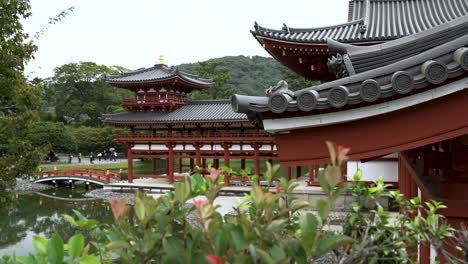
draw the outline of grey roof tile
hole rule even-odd
[[[186,81],[197,85],[208,86],[212,84],[212,80],[204,79],[200,78],[196,75],[190,74],[179,70],[175,67],[169,67],[165,65],[161,64],[157,64],[154,66],[149,68],[145,68],[130,72],[117,75],[112,75],[107,77],[107,81],[110,83],[138,83],[145,82],[162,81],[176,78],[181,79]]]
[[[326,27],[310,28],[292,28],[285,25],[282,30],[276,30],[263,27],[255,24],[255,29],[251,33],[258,39],[266,38],[301,43],[326,43],[326,39],[332,39],[343,42],[384,41],[398,38],[417,33],[453,20],[468,14],[468,1],[464,0],[354,0],[349,3],[348,22],[341,24]]]
[[[248,121],[247,114],[234,112],[231,107],[230,101],[226,100],[208,100],[206,101],[189,101],[183,106],[172,112],[130,112],[107,115],[102,115],[102,121],[106,123],[117,123],[121,122],[130,123],[152,123],[185,122],[196,122],[219,121]]]

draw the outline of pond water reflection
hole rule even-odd
[[[35,193],[19,194],[15,204],[7,208],[0,208],[0,256],[15,252],[16,255],[25,255],[34,251],[32,241],[33,237],[38,235],[42,236],[49,237],[56,232],[61,235],[65,241],[78,231],[73,227],[64,219],[63,214],[73,215],[72,209],[78,210],[86,217],[109,223],[113,221],[110,205],[107,201],[92,199],[86,199],[83,194],[86,193],[85,185],[79,186],[73,189],[66,187],[44,191],[40,193]]]

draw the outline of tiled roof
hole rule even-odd
[[[214,100],[208,101],[189,101],[183,106],[172,112],[129,112],[106,115],[102,115],[102,121],[106,123],[166,123],[171,122],[175,123],[180,122],[199,122],[222,121],[248,121],[247,114],[234,112],[231,107],[230,101],[224,100]]]
[[[338,66],[354,67],[359,69],[347,77],[300,90],[293,93],[283,91],[272,94],[268,97],[255,97],[234,95],[232,99],[233,108],[240,112],[265,112],[282,113],[288,111],[301,111],[308,112],[312,115],[322,109],[356,108],[364,105],[402,97],[446,84],[468,74],[468,15],[425,31],[381,44],[368,47],[364,47],[349,45],[341,45],[333,41],[329,44],[330,51],[343,54],[343,58],[350,58],[348,65],[344,59],[335,61]]]
[[[108,76],[107,81],[112,84],[113,83],[139,83],[161,81],[178,78],[199,86],[208,86],[212,84],[212,80],[204,79],[200,78],[196,75],[190,74],[179,70],[175,67],[169,67],[165,65],[161,64],[157,64],[154,66],[149,68],[145,68],[130,72],[118,75],[114,75]]]
[[[348,42],[386,41],[417,33],[453,20],[468,14],[468,1],[464,0],[354,0],[349,3],[348,23],[340,24],[326,27],[312,28],[293,28],[286,25],[280,30],[269,29],[255,24],[255,30],[251,31],[254,36],[260,41],[264,38],[290,42],[305,43],[321,43],[325,44],[327,39],[333,39],[342,42]]]

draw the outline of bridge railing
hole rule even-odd
[[[111,178],[112,179],[120,181],[122,180],[122,173],[115,173],[108,170],[100,169],[85,169],[69,168],[71,169],[51,170],[42,172],[35,178],[42,179],[52,177],[64,176],[65,177],[76,177],[84,179],[95,180],[104,183],[110,183]]]

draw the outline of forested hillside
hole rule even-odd
[[[250,57],[244,56],[227,56],[225,57],[211,59],[205,62],[211,63],[212,62],[219,63],[229,70],[230,77],[230,81],[235,93],[250,95],[260,95],[264,94],[264,90],[270,86],[276,84],[279,80],[284,79],[284,74],[281,68],[285,68],[272,58],[268,57],[254,56]],[[179,66],[182,70],[195,73],[199,63],[192,63],[188,64],[183,64]]]

